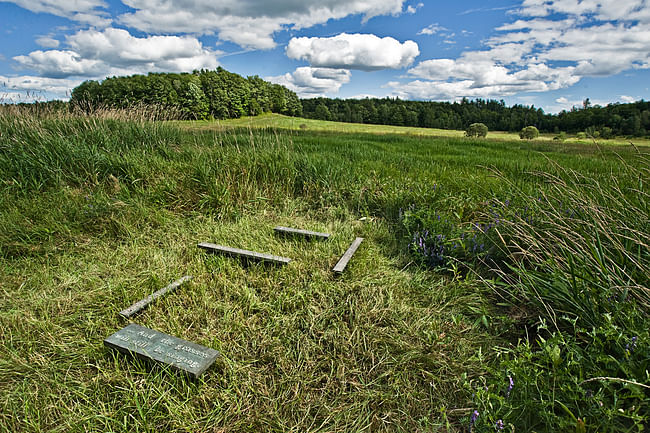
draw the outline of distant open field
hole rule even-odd
[[[224,120],[185,122],[175,122],[187,129],[212,129],[240,127],[261,128],[274,128],[292,130],[327,131],[332,132],[353,133],[388,134],[400,134],[435,137],[464,137],[464,131],[438,129],[430,128],[409,127],[347,123],[290,117],[278,114],[269,114],[260,116]],[[598,139],[597,143],[605,145],[629,145],[631,141],[638,146],[650,146],[650,140],[641,138],[626,139],[622,136],[610,139]],[[518,133],[513,133],[501,131],[489,131],[487,138],[491,140],[520,140]],[[564,143],[593,144],[593,140],[581,140],[569,134]],[[535,141],[553,141],[555,134],[542,134]]]
[[[490,133],[488,140],[462,138],[462,132],[346,124],[271,116],[220,122],[150,122],[78,117],[38,119],[0,114],[0,432],[495,432],[501,424],[509,431],[641,431],[650,421],[649,250],[648,149],[538,140],[530,143],[508,134]],[[108,351],[101,341],[128,323],[117,312],[184,275],[193,275],[195,280],[156,302],[130,321],[222,352],[215,365],[197,380]],[[196,243],[209,242],[292,258],[290,265],[276,268],[205,254]],[[277,237],[272,228],[277,225],[329,232],[333,236],[324,243]],[[355,237],[366,238],[343,275],[335,277],[331,269]]]

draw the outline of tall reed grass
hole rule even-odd
[[[581,326],[595,327],[602,323],[607,313],[620,320],[623,307],[631,300],[647,315],[650,311],[650,195],[648,189],[650,174],[650,158],[639,154],[631,163],[621,159],[620,163],[624,168],[623,173],[599,178],[590,177],[575,171],[556,166],[557,174],[533,173],[546,187],[533,194],[525,194],[507,179],[501,176],[501,181],[508,184],[516,201],[527,208],[527,212],[512,213],[495,229],[502,243],[503,252],[511,259],[508,269],[499,268],[495,269],[502,282],[495,289],[512,302],[531,305],[558,328],[561,316],[576,319]]]

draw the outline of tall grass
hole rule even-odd
[[[575,318],[581,326],[593,327],[602,323],[604,314],[611,314],[617,319],[620,306],[631,300],[647,314],[650,310],[650,199],[647,181],[650,177],[650,161],[647,156],[640,155],[631,163],[621,160],[625,173],[598,179],[574,171],[556,167],[562,175],[535,173],[547,187],[535,195],[526,194],[502,177],[503,182],[508,183],[518,202],[527,204],[528,213],[513,213],[496,230],[511,261],[510,269],[496,269],[503,283],[498,288],[503,295],[518,302],[533,305],[558,328],[559,316]]]
[[[623,162],[610,151],[548,143],[535,144],[408,136],[241,129],[184,131],[170,124],[111,114],[89,117],[66,113],[37,116],[6,112],[0,115],[0,339],[0,430],[22,431],[466,431],[472,404],[487,402],[475,427],[494,431],[494,423],[481,426],[490,416],[501,416],[518,429],[545,428],[540,412],[560,417],[557,400],[581,417],[598,413],[604,426],[614,418],[564,399],[590,389],[615,414],[636,406],[622,426],[642,424],[642,381],[645,334],[639,332],[635,349],[630,339],[646,317],[622,308],[630,320],[599,310],[612,326],[589,330],[587,318],[578,324],[563,299],[537,296],[540,285],[530,278],[556,271],[567,284],[578,274],[577,289],[601,302],[588,285],[592,280],[616,294],[628,293],[627,306],[647,303],[642,267],[647,265],[647,219],[632,216],[647,209],[646,165],[636,163],[626,149],[621,149]],[[488,205],[507,199],[523,204],[535,197],[533,221],[511,214],[508,225],[498,226],[503,239],[502,284],[495,288],[465,269],[439,274],[417,265],[417,258],[403,247],[412,234],[397,223],[406,212],[422,212],[423,220],[437,222],[441,213],[462,230],[473,222],[486,223]],[[224,355],[215,369],[198,382],[105,352],[100,341],[123,325],[115,313],[184,273],[196,276],[194,282],[138,316],[138,323],[221,350]],[[206,256],[195,249],[196,241],[211,241],[295,258],[291,265],[281,270],[242,266],[233,260]],[[292,225],[334,233],[327,243],[306,243],[274,237],[272,225]],[[336,279],[328,271],[356,235],[367,238],[344,277]],[[560,369],[566,367],[573,388],[549,399],[554,383],[529,380]],[[493,399],[505,373],[516,376],[511,405]],[[508,339],[541,325],[540,314],[550,325],[529,338],[530,351]],[[525,304],[523,320],[500,308],[492,290],[516,304]],[[616,369],[583,360],[616,354]],[[574,361],[553,368],[555,345]],[[545,240],[547,233],[560,239],[564,230],[571,236],[565,245]],[[559,199],[584,212],[568,217]],[[597,371],[629,382],[599,382]],[[485,258],[480,254],[463,256],[472,267]],[[631,404],[610,404],[614,390]],[[543,391],[544,406],[536,403],[535,385]],[[585,257],[562,258],[564,251],[583,252]],[[536,351],[536,335],[545,338],[544,350]],[[598,237],[584,227],[586,220],[598,227]],[[491,395],[476,387],[484,379]],[[507,357],[511,369],[503,372],[501,361]],[[579,307],[591,305],[577,296]],[[598,248],[578,247],[582,241]],[[592,352],[582,350],[587,340]]]
[[[639,155],[630,162],[621,159],[622,173],[597,178],[556,166],[558,174],[534,173],[546,186],[535,194],[524,193],[505,177],[499,177],[511,189],[515,209],[496,214],[492,208],[481,215],[483,220],[499,219],[492,236],[502,256],[499,267],[492,268],[498,278],[489,284],[505,303],[518,311],[518,322],[527,332],[518,332],[518,345],[498,349],[501,358],[484,382],[484,389],[477,390],[476,403],[484,417],[476,426],[489,430],[494,424],[515,426],[520,429],[536,429],[590,431],[633,431],[648,423],[650,410],[650,357],[648,323],[650,308],[650,217],[648,186],[650,162],[647,156]],[[500,203],[499,209],[506,209],[505,203]]]

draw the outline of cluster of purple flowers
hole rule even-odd
[[[476,410],[474,410],[471,416],[470,421],[470,431],[472,431],[473,427],[475,424],[479,416],[479,412]]]
[[[635,336],[631,338],[630,342],[627,343],[625,347],[626,352],[631,353],[636,349],[637,345],[637,336]]]
[[[439,234],[432,237],[428,230],[414,233],[411,246],[416,252],[423,257],[425,261],[429,266],[436,267],[446,264],[447,258],[447,249],[445,245],[446,237],[445,235]]]

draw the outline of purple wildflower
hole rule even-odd
[[[479,415],[479,412],[476,410],[474,410],[471,416],[470,423],[470,431],[471,431]]]
[[[496,429],[499,430],[503,430],[505,426],[503,420],[499,419],[495,424]]]
[[[636,342],[637,340],[637,336],[633,336],[629,343],[627,343],[625,348],[627,352],[631,353],[635,350],[637,346]]]

